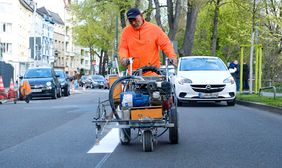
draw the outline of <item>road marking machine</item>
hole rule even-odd
[[[169,80],[168,73],[164,74],[157,68],[153,66],[148,66],[142,67],[133,72],[132,71],[132,59],[130,59],[130,75],[123,77],[109,78],[113,81],[110,88],[109,95],[109,99],[104,101],[99,100],[97,110],[93,121],[96,127],[96,139],[103,135],[104,128],[119,128],[119,137],[121,145],[128,145],[133,138],[132,136],[133,131],[137,132],[136,138],[140,137],[144,152],[150,152],[154,150],[154,145],[158,137],[162,135],[167,131],[169,131],[169,142],[172,144],[178,144],[178,129],[177,108],[177,104],[173,86]],[[153,72],[157,74],[156,76],[143,76],[142,73]],[[166,67],[168,67],[169,60],[167,58],[166,63]]]

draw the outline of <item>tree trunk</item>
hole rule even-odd
[[[95,68],[94,66],[96,66],[92,64],[93,60],[94,60],[93,47],[91,46],[89,46],[90,54],[90,74],[92,75]]]
[[[164,30],[164,29],[161,22],[160,7],[159,0],[154,0],[156,11],[156,13],[155,18],[158,26],[162,28],[163,32]]]
[[[219,13],[220,1],[222,0],[216,0],[214,15],[213,21],[212,34],[212,38],[211,51],[211,55],[216,56],[217,41],[218,25],[218,19]]]
[[[179,19],[181,7],[181,0],[176,0],[176,3],[175,8],[174,8],[172,0],[167,0],[167,9],[168,17],[169,31],[168,35],[171,41],[173,41],[175,40],[176,32],[177,32]]]
[[[152,0],[148,0],[149,2],[148,9],[146,11],[146,16],[145,20],[149,22],[150,22],[151,18],[151,15],[153,8]]]
[[[188,1],[188,7],[186,23],[185,36],[183,46],[180,52],[181,55],[190,56],[192,55],[192,51],[194,42],[194,38],[196,22],[197,17],[198,13],[198,7],[194,4],[196,3],[190,3],[192,2]]]
[[[105,51],[104,54],[102,65],[102,70],[101,75],[105,75],[106,73],[106,66],[105,66],[108,61],[108,51]]]
[[[101,51],[99,59],[99,74],[101,74],[102,70],[102,63],[104,55],[104,51],[102,48]]]
[[[120,16],[121,20],[120,18],[121,24],[122,29],[126,27],[126,22],[125,13],[126,11],[124,9],[120,11]]]

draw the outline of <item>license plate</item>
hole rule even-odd
[[[42,90],[40,89],[32,89],[32,92],[42,92]]]
[[[218,97],[218,93],[199,93],[199,97],[202,98],[217,98]]]

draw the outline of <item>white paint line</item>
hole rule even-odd
[[[117,128],[115,128],[111,130],[96,146],[96,144],[86,153],[112,153],[115,149],[119,143],[119,129]]]

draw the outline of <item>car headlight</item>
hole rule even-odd
[[[227,78],[222,82],[225,83],[229,83],[234,84],[235,82],[234,78],[231,76]]]
[[[52,84],[50,81],[46,83],[46,86],[51,86]]]
[[[187,78],[182,77],[178,77],[177,80],[180,85],[184,85],[186,83],[192,83],[192,80],[191,80]]]

